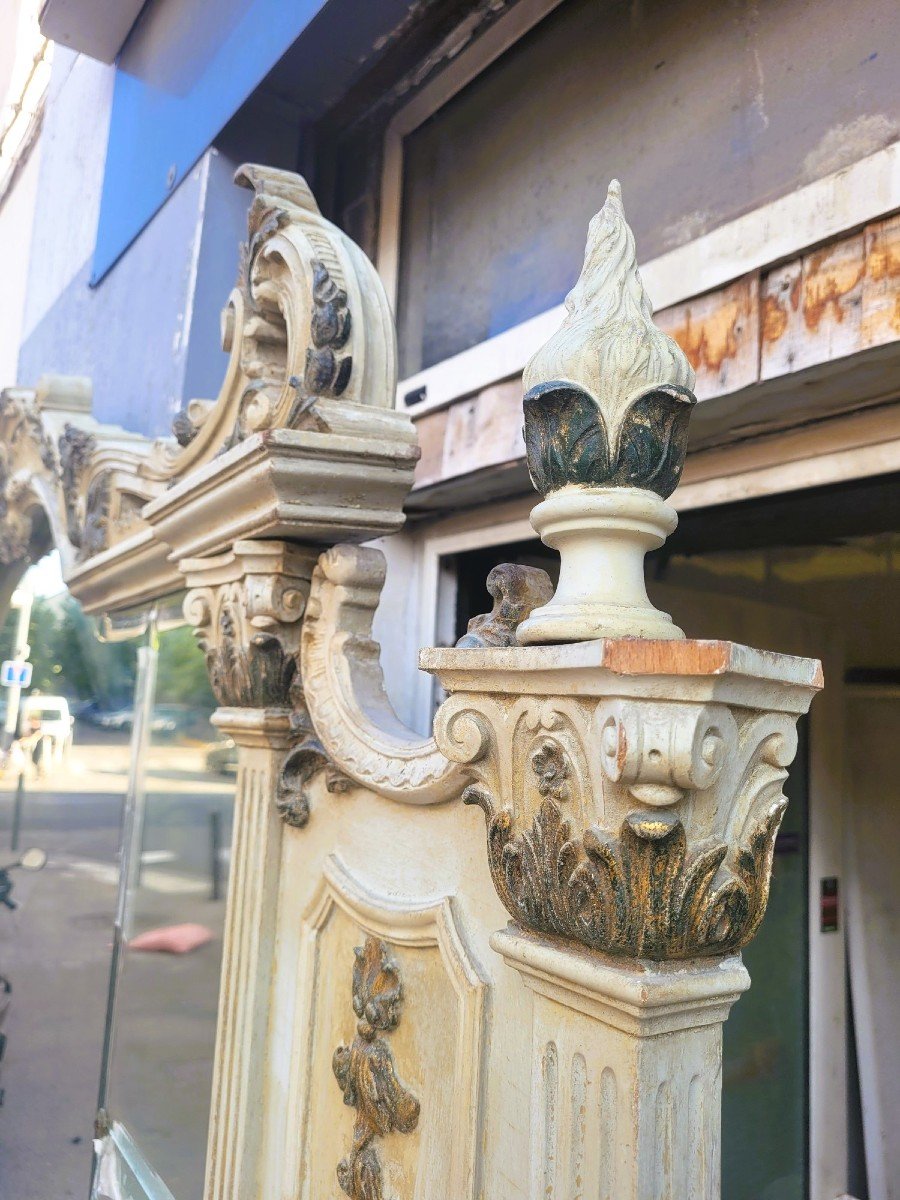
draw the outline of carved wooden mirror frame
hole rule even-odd
[[[822,683],[819,664],[718,642],[690,642],[645,596],[642,555],[670,533],[677,516],[666,503],[683,466],[694,376],[676,345],[654,328],[617,188],[592,224],[583,274],[567,302],[567,322],[526,370],[526,441],[532,478],[545,497],[532,514],[535,528],[563,557],[556,595],[543,573],[499,567],[489,581],[496,605],[454,649],[423,651],[422,663],[450,693],[435,722],[436,739],[414,735],[397,719],[386,696],[371,625],[384,581],[384,556],[360,542],[399,530],[419,451],[410,418],[395,409],[395,327],[380,279],[360,249],[321,215],[304,180],[290,173],[247,165],[236,178],[253,192],[239,282],[223,315],[223,343],[231,356],[218,398],[192,401],[175,421],[173,438],[151,442],[94,421],[84,382],[48,378],[35,391],[7,390],[0,401],[0,559],[12,578],[53,537],[69,588],[89,613],[112,613],[186,588],[185,613],[203,648],[218,709],[214,721],[239,744],[239,769],[206,1181],[206,1200],[257,1200],[297,1188],[312,1150],[310,1077],[295,1089],[271,1057],[281,1013],[312,1022],[317,948],[333,912],[348,911],[364,934],[340,995],[360,1018],[354,1034],[334,1049],[333,1079],[357,1114],[353,1139],[327,1176],[354,1200],[383,1195],[381,1139],[436,1120],[432,1095],[417,1095],[396,1050],[416,1018],[401,1013],[405,985],[395,956],[406,947],[430,947],[451,982],[460,1020],[447,1149],[416,1166],[416,1194],[504,1196],[504,1160],[531,1197],[718,1196],[721,1024],[748,981],[738,953],[762,920],[795,723]],[[490,889],[479,916],[487,931],[478,954],[467,950],[453,895],[374,899],[332,854],[325,858],[300,914],[285,908],[285,865],[304,857],[292,841],[329,797],[354,788],[407,811],[440,809],[442,828],[477,829],[453,800],[479,805],[487,818],[487,850],[469,870]],[[485,1044],[489,996],[498,1048],[513,1023],[524,1063]],[[285,939],[298,921],[297,979],[285,982]],[[376,1072],[377,1112],[365,1108],[366,1072]]]

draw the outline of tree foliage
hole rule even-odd
[[[52,598],[35,597],[29,631],[30,657],[33,668],[31,691],[66,696],[72,702],[94,700],[105,710],[131,706],[134,698],[138,638],[117,642],[105,642],[98,637],[96,622],[85,615],[77,601],[68,593]],[[189,705],[210,713],[216,706],[209,684],[204,657],[189,626],[180,626],[161,631],[155,639],[158,652],[156,702]],[[11,611],[0,629],[0,658],[12,658],[17,614]]]
[[[31,690],[47,694],[64,695],[74,701],[96,699],[102,707],[111,708],[129,703],[133,693],[135,673],[136,647],[134,642],[107,643],[98,640],[95,622],[85,616],[76,600],[67,593],[52,598],[34,597],[28,637],[33,672]],[[0,656],[5,659],[12,656],[17,616],[16,611],[10,611],[0,631]]]
[[[170,703],[187,704],[211,712],[216,706],[209,682],[204,655],[198,646],[192,628],[183,625],[160,632],[158,640],[158,656],[156,698],[158,703]]]

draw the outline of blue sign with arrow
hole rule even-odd
[[[17,686],[24,688],[30,687],[33,667],[31,663],[11,660],[5,660],[0,667],[0,684],[7,687]]]

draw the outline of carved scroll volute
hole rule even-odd
[[[281,428],[352,433],[354,408],[393,410],[396,381],[396,336],[388,301],[376,270],[355,243],[322,216],[305,180],[291,172],[250,164],[240,167],[234,181],[255,193],[248,214],[248,236],[242,251],[241,278],[222,315],[222,343],[231,358],[216,401],[191,401],[174,422],[174,440],[160,441],[145,469],[150,476],[162,479],[180,478],[226,448],[261,430]]]

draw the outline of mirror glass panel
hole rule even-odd
[[[0,1090],[4,1097],[0,1127],[0,1197],[83,1197],[89,1173],[118,887],[122,816],[131,760],[128,735],[118,715],[133,704],[137,650],[146,633],[146,612],[133,622],[130,638],[110,640],[104,623],[85,613],[63,582],[59,553],[52,551],[23,573],[21,563],[0,564],[0,660],[7,665],[0,691],[0,868],[18,864],[0,882],[0,1010]]]
[[[237,755],[234,743],[220,735],[209,720],[216,706],[210,690],[203,656],[188,626],[153,624],[146,653],[144,686],[131,718],[136,762],[121,911],[122,934],[113,1017],[106,1107],[111,1119],[125,1126],[139,1153],[178,1198],[201,1197],[209,1111]]]

